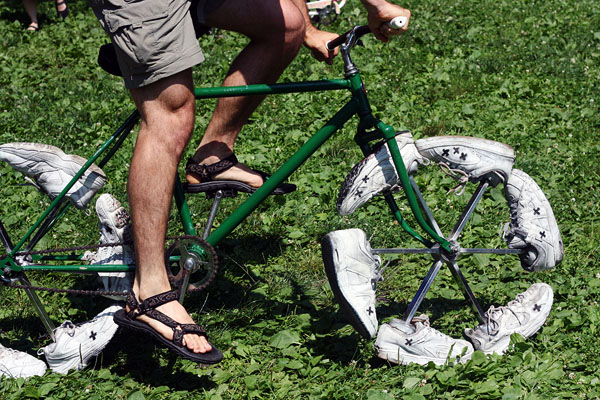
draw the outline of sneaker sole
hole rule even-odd
[[[351,211],[347,212],[343,212],[341,211],[343,200],[347,198],[350,192],[352,187],[357,180],[359,176],[372,176],[375,169],[380,168],[382,169],[382,173],[385,177],[384,167],[378,162],[374,162],[371,168],[366,169],[366,167],[377,155],[381,151],[385,151],[385,142],[382,141],[375,145],[373,149],[374,151],[368,155],[352,168],[342,184],[339,191],[336,206],[339,215],[350,215],[363,205],[379,194],[390,189],[394,185],[387,184],[377,191],[372,193],[369,197],[365,197],[365,200],[362,200],[359,206],[353,207]],[[401,136],[406,134],[410,134],[410,131],[401,131],[396,133],[396,137]],[[397,177],[397,173],[395,169],[392,165],[388,165],[387,169],[392,171]],[[415,145],[414,139],[410,136],[412,146]],[[408,168],[410,174],[410,168]]]
[[[508,179],[515,160],[515,153],[513,148],[503,143],[481,138],[464,136],[438,136],[427,138],[419,139],[415,142],[418,152],[424,157],[434,162],[447,162],[451,164],[456,168],[469,172],[463,163],[459,164],[435,153],[435,149],[444,146],[460,146],[487,153],[491,155],[490,158],[499,157],[504,158],[506,162],[510,162],[510,168],[507,170],[492,170],[476,177],[476,181],[482,180],[498,171],[503,177],[504,182]],[[496,179],[492,179],[493,182],[498,183]]]
[[[322,255],[325,271],[335,298],[351,326],[362,336],[367,339],[370,339],[375,336],[370,334],[366,326],[362,322],[360,318],[351,305],[346,300],[339,287],[339,284],[333,260],[329,255],[333,254],[333,247],[329,238],[325,238],[322,242]]]
[[[33,155],[37,155],[41,152],[48,154],[48,158],[38,162],[45,163],[56,170],[62,170],[74,176],[87,161],[86,159],[77,155],[72,155],[64,153],[60,148],[54,146],[43,144],[38,144],[26,143],[13,143],[0,146],[0,152],[6,152],[14,157],[18,157],[26,162],[31,162],[27,158],[22,155],[23,151]],[[102,169],[93,163],[88,169],[86,173],[90,174],[93,173],[97,174],[100,178],[105,180],[106,176]],[[90,189],[101,188],[103,184],[86,185],[83,177],[79,179],[85,187]],[[20,154],[16,154],[12,149],[18,149]]]
[[[549,233],[555,232],[552,245],[553,254],[551,255],[554,262],[544,266],[537,265],[537,259],[532,263],[535,267],[528,265],[527,261],[520,255],[521,262],[523,269],[529,272],[537,272],[553,268],[562,262],[564,255],[564,246],[557,222],[551,206],[545,194],[534,179],[522,170],[517,169],[513,169],[508,183],[513,187],[520,192],[524,186],[528,184],[528,180],[540,190],[536,199],[548,212],[547,219],[549,226]],[[508,200],[508,189],[505,187],[505,195]],[[526,243],[535,249],[535,245],[531,243]],[[519,180],[518,184],[514,184],[517,179]]]

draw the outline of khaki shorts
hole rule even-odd
[[[190,12],[190,0],[88,0],[103,28],[109,35],[116,49],[118,62],[124,78],[126,87],[130,89],[142,87],[185,70],[202,62],[204,57],[196,38]]]

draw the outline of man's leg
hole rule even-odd
[[[164,262],[164,242],[175,175],[180,158],[192,132],[194,123],[194,100],[191,68],[177,74],[143,87],[131,90],[131,94],[141,115],[142,121],[131,164],[128,185],[128,191],[132,217],[137,267],[133,290],[140,301],[171,289],[166,273]],[[195,323],[179,302],[170,302],[156,309],[182,324]],[[186,347],[197,353],[204,353],[212,349],[204,337],[189,334],[184,337]],[[170,328],[156,320],[141,315],[138,319],[147,323],[168,339],[172,338],[173,332]]]
[[[304,19],[300,10],[289,0],[225,0],[221,6],[207,16],[207,25],[241,33],[250,38],[250,42],[237,57],[232,64],[223,83],[225,87],[261,83],[274,83],[296,55],[304,41]],[[232,154],[235,141],[242,127],[265,96],[247,96],[245,97],[222,98],[218,100],[214,113],[198,148],[193,158],[197,163],[212,164]],[[241,181],[258,188],[263,182],[261,177],[240,163],[216,176],[220,179]],[[188,174],[187,178],[190,183],[199,183],[196,178]]]

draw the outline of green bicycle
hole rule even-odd
[[[218,244],[240,224],[281,184],[349,121],[356,115],[359,120],[354,139],[366,157],[373,157],[384,145],[388,152],[388,170],[393,172],[395,183],[380,189],[394,219],[403,231],[422,244],[421,248],[408,249],[396,248],[371,250],[377,254],[423,253],[433,255],[434,261],[406,312],[405,319],[410,321],[414,316],[442,265],[446,263],[480,321],[484,322],[484,312],[468,284],[457,263],[457,258],[464,253],[483,253],[525,255],[530,248],[462,248],[457,240],[487,188],[507,180],[493,173],[479,174],[474,181],[480,183],[450,234],[443,234],[414,179],[409,173],[397,142],[399,132],[373,115],[360,71],[351,58],[351,53],[362,37],[371,32],[367,26],[357,26],[329,44],[330,48],[339,47],[344,66],[344,78],[340,79],[230,87],[196,88],[195,95],[198,100],[223,97],[286,94],[306,92],[343,91],[351,93],[348,101],[275,172],[217,227],[212,227],[221,199],[238,194],[221,190],[207,191],[206,197],[214,200],[203,232],[199,235],[195,228],[187,200],[190,190],[177,177],[174,189],[174,199],[182,226],[183,232],[166,251],[166,264],[170,278],[179,291],[179,298],[182,302],[187,291],[204,289],[217,275],[218,257],[214,247]],[[69,192],[79,182],[88,178],[91,171],[99,170],[106,165],[127,138],[139,120],[139,113],[135,110],[108,139],[82,165],[25,234],[16,240],[11,237],[0,219],[0,239],[6,251],[0,261],[2,268],[0,280],[3,285],[25,290],[52,339],[54,326],[36,292],[42,290],[100,295],[124,295],[120,293],[101,291],[76,291],[69,289],[51,289],[31,285],[28,274],[35,272],[56,272],[93,274],[111,272],[134,272],[135,265],[120,264],[100,265],[82,261],[83,251],[99,246],[58,249],[36,249],[41,240],[50,233],[72,204],[68,199]],[[394,195],[396,189],[403,192],[420,231],[410,226],[401,213]],[[437,154],[430,153],[430,159],[448,159],[452,156],[444,152]],[[461,170],[461,164],[454,163],[451,168]],[[468,147],[470,142],[463,137],[462,143]],[[442,146],[452,148],[452,141]]]

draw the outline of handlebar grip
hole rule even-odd
[[[404,27],[407,23],[408,21],[407,17],[403,16],[399,16],[394,18],[386,24],[391,28],[394,29],[400,29]]]

